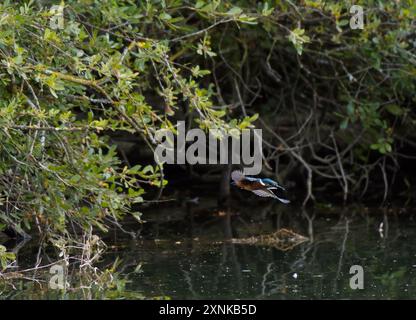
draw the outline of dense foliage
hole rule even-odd
[[[161,188],[166,184],[162,166],[123,166],[111,137],[112,132],[128,132],[137,136],[142,148],[154,149],[156,129],[165,128],[175,131],[175,120],[186,117],[202,128],[244,129],[253,123],[264,130],[265,174],[277,173],[282,177],[299,175],[307,195],[305,201],[313,197],[314,181],[339,183],[344,199],[351,195],[364,194],[372,182],[381,183],[386,197],[402,157],[412,157],[402,147],[413,147],[414,103],[416,64],[415,14],[416,6],[413,1],[353,1],[365,8],[365,25],[363,30],[351,30],[349,23],[351,1],[264,1],[108,0],[12,1],[4,0],[0,9],[0,223],[22,233],[33,228],[44,234],[61,235],[96,227],[106,231],[108,223],[117,221],[130,210],[132,204],[142,202],[145,190]],[[132,212],[139,221],[141,215]],[[63,19],[57,16],[62,9]]]
[[[106,133],[110,131],[126,131],[141,135],[148,147],[153,148],[155,130],[164,127],[174,129],[166,115],[173,113],[179,99],[188,102],[191,110],[198,110],[202,126],[227,126],[220,118],[223,114],[211,107],[212,89],[200,86],[196,79],[205,73],[195,65],[191,69],[174,65],[170,59],[168,43],[138,36],[142,24],[137,23],[140,16],[155,11],[156,7],[133,8],[127,3],[112,1],[73,1],[66,4],[63,28],[50,29],[56,13],[48,6],[39,8],[39,4],[33,1],[18,5],[14,1],[1,4],[0,42],[1,48],[1,168],[2,210],[0,218],[4,225],[11,226],[20,233],[36,224],[40,231],[65,233],[69,222],[74,223],[85,229],[93,225],[105,230],[106,220],[118,220],[123,213],[127,212],[131,204],[143,201],[144,185],[161,187],[164,183],[159,166],[121,167],[114,146],[110,144]],[[151,106],[146,99],[147,93],[160,97],[155,106]],[[122,22],[123,28],[115,27]]]

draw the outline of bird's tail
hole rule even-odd
[[[273,198],[274,198],[285,204],[291,203],[289,202],[291,201],[285,198],[284,192],[278,192],[278,190],[274,189],[273,190],[269,189],[269,191],[273,194]]]
[[[281,202],[285,204],[291,203],[290,202],[290,200],[277,197],[276,195],[275,198],[279,200]]]

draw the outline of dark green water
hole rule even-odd
[[[62,291],[49,289],[47,285],[25,280],[19,280],[16,288],[4,287],[1,293],[3,298],[10,299],[74,299],[97,298],[120,299],[155,298],[188,299],[248,299],[364,299],[412,299],[416,297],[416,224],[411,215],[377,210],[369,211],[359,207],[335,210],[314,210],[304,211],[290,207],[274,206],[261,206],[230,208],[228,212],[221,213],[209,204],[191,205],[148,209],[143,213],[147,222],[143,227],[138,240],[132,240],[119,232],[108,235],[106,242],[112,244],[101,263],[107,265],[118,257],[121,261],[118,271],[116,286],[104,290],[92,289]],[[303,235],[310,237],[309,241],[284,252],[272,247],[235,244],[224,241],[231,236],[237,238],[270,233],[281,228],[288,228]],[[364,289],[351,289],[349,268],[354,265],[361,265],[364,271]],[[76,272],[70,280],[77,284]],[[20,254],[31,255],[26,250]],[[134,230],[134,224],[130,224],[130,230]],[[379,231],[381,222],[384,228]]]

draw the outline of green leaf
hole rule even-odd
[[[195,6],[196,9],[199,9],[203,7],[206,3],[206,2],[202,0],[198,0]]]
[[[255,114],[249,118],[249,121],[252,122],[256,121],[259,117],[259,114],[257,113]]]
[[[171,20],[172,18],[172,16],[165,12],[164,12],[160,14],[159,17],[160,19],[165,20]]]
[[[257,24],[256,17],[252,17],[248,16],[245,14],[241,14],[238,19],[238,21],[239,21],[246,24],[255,25]]]
[[[0,265],[2,270],[5,270],[7,267],[8,263],[14,261],[16,258],[15,254],[11,252],[7,252],[7,248],[2,245],[0,245]]]
[[[143,174],[146,174],[150,172],[150,173],[154,173],[154,169],[152,165],[147,165],[142,171]]]
[[[386,105],[385,107],[388,112],[396,116],[399,116],[404,114],[404,110],[399,106],[396,104],[388,104],[390,105]]]
[[[292,30],[288,36],[289,41],[293,44],[298,54],[301,55],[303,51],[303,45],[304,43],[308,43],[310,42],[310,38],[306,35],[304,35],[305,31],[304,29],[297,28],[293,30]]]
[[[380,147],[380,145],[378,144],[371,144],[370,147],[372,150],[378,150]]]
[[[348,105],[347,103],[347,112],[349,116],[353,115],[354,113],[354,105],[352,101],[349,101]]]
[[[244,11],[240,8],[238,7],[234,7],[230,9],[227,13],[229,15],[238,15],[242,13]]]
[[[142,213],[140,212],[134,211],[136,212],[131,212],[131,214],[137,221],[142,222],[141,216],[142,218]]]
[[[81,179],[81,176],[77,174],[77,175],[72,176],[70,180],[70,183],[74,184],[78,183]]]
[[[342,20],[341,19],[338,23],[338,26],[345,26],[349,24],[349,20],[345,19]]]
[[[265,16],[269,16],[274,10],[273,6],[272,8],[269,8],[269,3],[267,2],[266,1],[262,10],[262,15]]]
[[[55,31],[51,30],[48,28],[46,28],[44,32],[44,37],[43,35],[44,40],[53,42],[58,43],[62,42],[61,41],[61,40],[58,35],[57,35]]]

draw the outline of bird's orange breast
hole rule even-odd
[[[242,180],[244,181],[239,181],[236,183],[238,187],[242,188],[243,189],[253,191],[251,190],[265,189],[265,186],[259,182],[258,181],[254,181]]]

